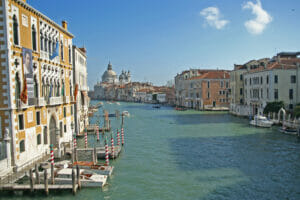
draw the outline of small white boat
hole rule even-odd
[[[273,122],[269,120],[265,117],[260,115],[255,115],[253,120],[251,120],[249,124],[254,126],[261,127],[270,128],[273,124]]]
[[[122,115],[129,117],[130,115],[128,111],[124,111],[123,110]]]
[[[84,171],[86,170],[80,169],[80,180],[82,187],[102,187],[106,184],[107,180],[107,176],[105,175],[101,175],[89,172]],[[72,169],[70,168],[64,168],[57,172],[55,179],[55,182],[58,184],[72,184]]]
[[[118,102],[115,103],[118,105],[120,105],[120,103]]]
[[[297,129],[294,128],[282,127],[278,129],[280,130],[279,131],[285,134],[292,135],[297,135]]]

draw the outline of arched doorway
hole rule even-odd
[[[56,130],[57,129],[56,126],[56,121],[54,117],[52,116],[50,120],[49,126],[50,134],[50,144],[53,144],[54,147],[57,147],[57,143]]]

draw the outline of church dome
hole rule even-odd
[[[117,76],[116,72],[112,70],[112,66],[110,62],[109,62],[107,70],[103,73],[102,78],[102,82],[115,83],[117,78]]]

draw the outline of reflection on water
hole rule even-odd
[[[159,109],[152,108],[152,105],[128,103],[123,103],[119,106],[115,104],[105,104],[104,107],[112,113],[117,109],[129,111],[130,117],[125,119],[125,146],[120,158],[111,162],[115,167],[114,174],[105,189],[83,189],[75,197],[68,193],[58,195],[54,194],[50,195],[48,199],[164,199],[177,200],[188,199],[207,199],[211,200],[220,199],[300,199],[300,145],[295,137],[284,135],[278,132],[275,127],[271,129],[264,129],[249,127],[247,119],[234,117],[224,112],[175,111],[171,108],[163,107]],[[116,137],[116,129],[120,127],[121,119],[111,118],[114,136]],[[89,144],[93,146],[95,136],[89,135]],[[15,199],[28,199],[31,197],[26,195]],[[78,145],[84,145],[83,139],[78,141]],[[43,195],[37,195],[36,198],[43,198]],[[97,119],[91,119],[93,123]],[[103,124],[103,119],[99,122]]]

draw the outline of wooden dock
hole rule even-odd
[[[31,186],[28,184],[29,185],[17,184],[5,184],[0,187],[0,190],[13,191],[24,191],[28,190],[29,191],[31,190]],[[48,187],[49,190],[72,190],[73,188],[74,187],[70,184],[60,185],[57,184],[53,185],[49,184]],[[45,185],[43,184],[36,184],[33,186],[33,190],[45,190]],[[78,187],[78,184],[76,184],[75,188],[77,191]]]

